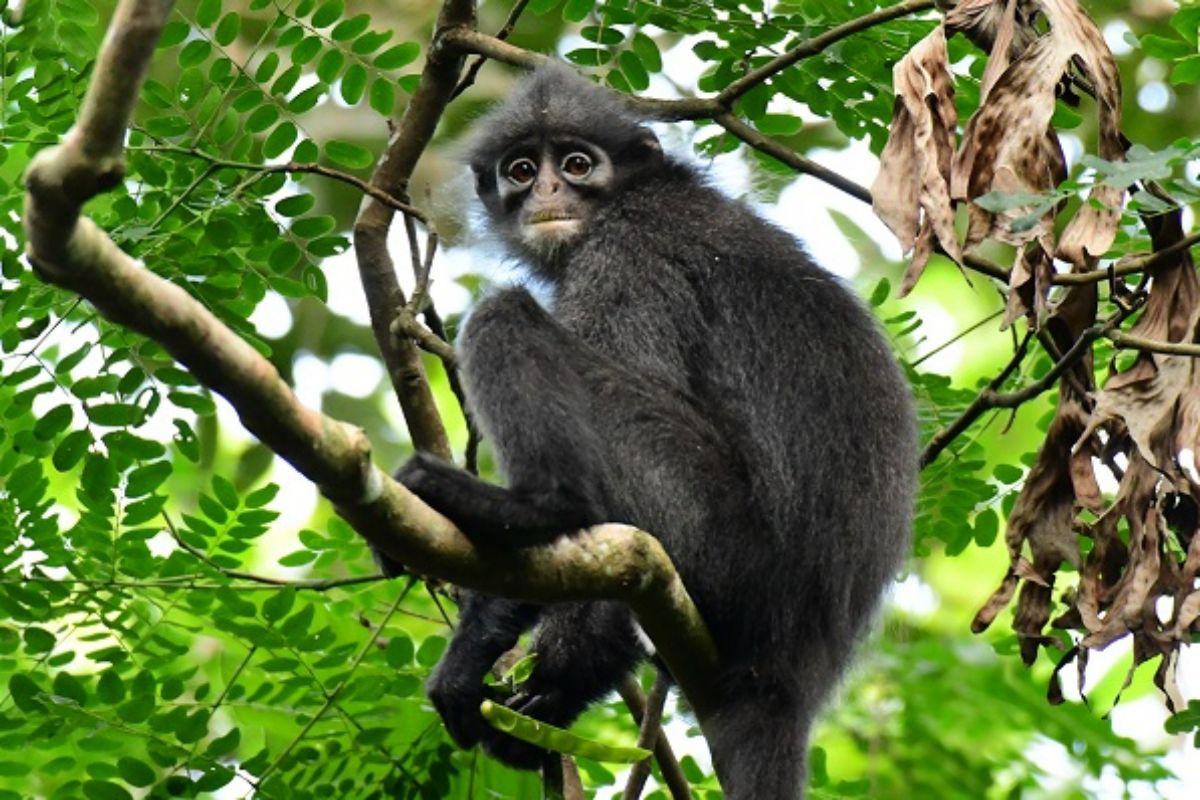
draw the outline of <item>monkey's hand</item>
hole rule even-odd
[[[427,693],[453,740],[464,749],[469,749],[494,731],[481,714],[480,707],[486,698],[498,701],[493,690],[479,681],[469,680],[458,670],[444,668],[445,661],[433,672],[427,685]]]
[[[551,689],[543,693],[532,690],[527,683],[526,688],[509,698],[505,705],[519,713],[559,727],[567,727],[578,713],[578,709],[569,708],[564,694],[557,690]],[[494,728],[489,730],[482,740],[484,750],[494,758],[517,769],[537,770],[544,764],[547,753],[544,749],[520,740]]]

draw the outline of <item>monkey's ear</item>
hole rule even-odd
[[[634,150],[638,156],[648,159],[656,159],[662,157],[662,146],[657,136],[650,128],[638,128],[638,133],[633,145]]]

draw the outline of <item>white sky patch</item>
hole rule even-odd
[[[1168,86],[1161,81],[1153,81],[1142,86],[1139,90],[1137,100],[1140,107],[1147,112],[1156,113],[1164,111],[1174,105],[1175,95]]]
[[[1124,20],[1119,19],[1108,22],[1104,27],[1103,34],[1106,43],[1115,56],[1121,57],[1133,51],[1133,45],[1128,41],[1127,36],[1132,34],[1130,27]]]
[[[918,617],[927,617],[931,615],[937,610],[940,599],[932,587],[915,574],[909,574],[901,581],[893,583],[888,590],[888,601],[890,605],[908,614]]]
[[[291,330],[294,320],[290,309],[286,301],[279,295],[273,292],[267,292],[263,299],[258,305],[249,320],[261,336],[271,339],[277,339],[283,337]]]
[[[356,398],[366,398],[373,393],[385,375],[383,369],[377,357],[354,353],[343,353],[336,355],[330,364],[329,375],[332,387],[341,393]]]

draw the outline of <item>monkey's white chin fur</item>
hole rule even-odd
[[[542,258],[552,258],[574,239],[583,232],[583,219],[547,219],[543,222],[536,222],[522,225],[521,232],[522,244]]]
[[[582,221],[578,219],[555,219],[524,225],[522,231],[522,237],[526,245],[535,249],[554,249],[563,245],[579,234],[582,229]]]

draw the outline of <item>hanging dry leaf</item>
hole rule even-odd
[[[1166,468],[1175,463],[1175,453],[1200,444],[1200,429],[1195,426],[1200,417],[1200,378],[1195,371],[1195,359],[1187,356],[1142,352],[1129,369],[1112,377],[1095,399],[1095,407],[1083,437],[1089,437],[1102,426],[1120,422],[1149,464]],[[1174,343],[1194,340],[1200,312],[1200,284],[1190,252],[1185,251],[1151,271],[1152,285],[1144,312],[1129,334],[1143,338]],[[1183,238],[1181,210],[1153,218],[1151,233],[1156,250],[1163,250]]]
[[[907,294],[918,280],[937,244],[957,262],[962,259],[954,228],[954,213],[949,190],[957,116],[943,28],[939,27],[912,49],[894,68],[895,107],[888,142],[881,157],[881,169],[872,187],[873,206],[877,214],[898,237],[905,251],[913,250],[913,257],[901,287],[901,295]]]
[[[1020,583],[1014,626],[1020,640],[1022,656],[1026,663],[1034,661],[1039,647],[1057,642],[1043,632],[1051,614],[1054,576],[1062,563],[1081,565],[1074,520],[1081,497],[1092,507],[1099,502],[1100,493],[1091,464],[1092,450],[1072,448],[1088,420],[1081,396],[1069,380],[1060,384],[1059,405],[1041,449],[1008,518],[1005,537],[1011,565],[1001,585],[976,616],[972,626],[977,632],[986,628]],[[1096,287],[1091,284],[1071,288],[1046,327],[1063,353],[1095,319]],[[1090,385],[1091,377],[1084,361],[1073,382]],[[1033,563],[1022,556],[1027,546]]]
[[[1120,131],[1122,89],[1116,62],[1098,27],[1075,0],[1037,0],[1051,27],[1051,34],[1071,52],[1074,61],[1082,66],[1094,89],[1099,121],[1099,153],[1104,159],[1123,162],[1125,151]],[[1100,183],[1092,189],[1088,201],[1073,218],[1061,236],[1058,256],[1077,265],[1089,264],[1106,252],[1113,242],[1119,223],[1124,190]]]
[[[1056,104],[1055,89],[1072,55],[1068,41],[1048,34],[1034,42],[1004,71],[967,127],[961,147],[954,161],[954,198],[972,201],[991,192],[1015,195],[1038,195],[1052,189],[1066,177],[1065,160],[1050,121]],[[969,250],[990,237],[1019,246],[1053,234],[1054,208],[1030,225],[1026,220],[1035,210],[1027,205],[993,213],[973,203],[970,208],[970,224],[964,248]]]
[[[961,33],[982,50],[992,53],[992,58],[996,56],[996,42],[1003,40],[1000,52],[1004,54],[1004,65],[1019,57],[1038,35],[1035,25],[1038,12],[1037,3],[1031,0],[960,0],[945,16],[944,21],[948,35]]]
[[[1052,258],[1049,254],[1050,249],[1043,243],[1034,243],[1018,252],[1016,263],[1010,272],[1009,289],[1005,312],[1000,329],[1005,330],[1015,321],[1023,316],[1027,318],[1031,328],[1037,329],[1047,313],[1048,298],[1055,272]]]

